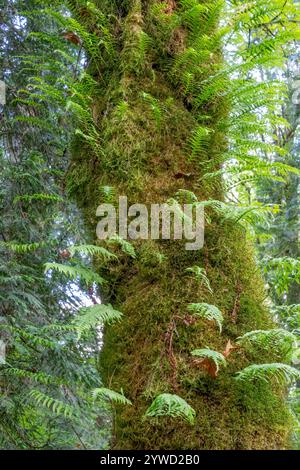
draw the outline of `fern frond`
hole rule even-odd
[[[193,204],[193,203],[198,201],[197,196],[191,191],[183,189],[179,189],[175,195],[176,200],[182,204],[182,203],[186,203]]]
[[[194,424],[196,414],[194,409],[183,399],[177,395],[168,393],[164,393],[157,396],[145,413],[145,417],[153,417],[168,416],[183,419],[192,425]]]
[[[237,338],[237,343],[241,345],[246,347],[248,346],[255,347],[259,349],[272,350],[278,354],[287,354],[292,351],[297,341],[296,337],[290,332],[286,330],[282,329],[275,329],[271,330],[256,330],[248,332],[241,337]]]
[[[24,328],[18,328],[4,323],[0,323],[0,329],[13,333],[18,338],[22,338],[23,342],[25,339],[25,344],[28,343],[28,345],[41,346],[44,350],[44,348],[55,349],[57,348],[57,343],[49,338],[41,336],[39,330],[33,331],[28,330],[30,329]],[[40,312],[40,306],[38,303],[37,308]]]
[[[226,367],[227,363],[225,358],[222,353],[212,350],[208,348],[205,348],[201,349],[197,349],[192,351],[190,355],[209,360],[210,361],[214,364],[216,368],[216,372],[218,372],[221,366]]]
[[[92,328],[95,329],[98,325],[109,324],[120,321],[123,315],[122,313],[114,309],[111,305],[98,304],[88,307],[83,307],[79,310],[79,314],[75,318],[73,321],[74,326],[78,332],[78,337],[80,338],[84,332],[88,331]]]
[[[192,135],[189,142],[190,150],[191,148],[190,160],[194,160],[198,155],[199,157],[204,155],[208,148],[211,131],[210,129],[200,126],[198,126]]]
[[[162,112],[161,108],[159,104],[159,101],[150,94],[143,91],[141,95],[144,100],[149,106],[153,114],[157,127],[160,127],[162,118]]]
[[[124,253],[133,258],[137,257],[136,256],[135,250],[132,244],[118,235],[114,235],[107,240],[105,241],[109,244],[115,245],[119,246]]]
[[[91,270],[84,268],[80,266],[74,266],[66,265],[58,263],[45,263],[45,273],[52,270],[56,271],[66,276],[70,279],[74,280],[78,278],[82,280],[88,285],[94,283],[101,285],[106,281],[100,276]]]
[[[6,375],[10,375],[24,379],[31,382],[32,381],[46,385],[53,384],[57,384],[61,382],[56,378],[50,375],[46,374],[42,372],[34,372],[27,370],[12,367],[8,367],[3,370],[3,374]]]
[[[37,193],[39,194],[31,194],[19,195],[14,198],[13,202],[14,204],[20,201],[25,201],[30,203],[33,201],[43,201],[58,202],[62,202],[63,200],[61,197],[53,194]]]
[[[247,367],[241,371],[237,373],[236,380],[246,382],[260,381],[268,383],[273,380],[282,385],[287,385],[300,379],[300,372],[296,369],[286,364],[280,363],[271,363],[269,364],[253,364]]]
[[[27,243],[22,243],[24,244],[12,242],[6,242],[0,241],[0,247],[3,247],[8,249],[14,252],[19,254],[23,253],[25,254],[30,252],[35,251],[40,248],[42,248],[47,245],[46,244],[45,242]]]
[[[201,201],[196,203],[204,207],[210,207],[222,218],[224,222],[227,221],[236,224],[259,225],[257,224],[265,225],[270,212],[274,211],[274,207],[268,206],[264,206],[260,204],[253,205],[249,206],[241,206],[230,204],[228,204],[218,200],[210,200],[206,201]]]
[[[102,202],[107,203],[112,203],[115,197],[115,188],[111,186],[107,186],[100,186],[99,191],[101,195],[102,201]]]
[[[77,409],[70,405],[59,400],[49,396],[43,393],[38,390],[32,390],[29,394],[29,398],[33,399],[38,405],[42,405],[50,410],[55,414],[59,416],[63,415],[67,418],[70,418],[77,414]]]
[[[185,269],[185,271],[191,273],[195,275],[196,280],[203,284],[204,284],[207,289],[211,294],[213,293],[212,289],[210,285],[210,282],[206,274],[206,270],[196,265]]]
[[[79,253],[87,255],[98,255],[104,258],[105,259],[110,259],[112,258],[117,259],[117,256],[106,249],[102,247],[94,245],[89,245],[85,244],[87,245],[74,245],[70,247],[68,247],[68,250],[72,256],[77,253]]]
[[[215,321],[219,328],[220,332],[222,331],[222,324],[224,319],[223,316],[222,312],[214,305],[209,304],[205,303],[192,303],[187,306],[188,311],[197,317],[205,319],[209,321]]]
[[[125,397],[123,393],[119,393],[109,389],[102,387],[101,388],[97,388],[92,391],[92,395],[94,399],[98,398],[119,404],[124,405],[132,405],[131,401]]]
[[[129,110],[129,105],[127,101],[123,100],[120,100],[116,106],[115,110],[115,114],[117,117],[117,119],[121,121],[126,117]]]

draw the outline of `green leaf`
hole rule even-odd
[[[133,258],[137,257],[136,256],[135,250],[132,244],[121,237],[117,235],[110,237],[107,241],[108,244],[116,245],[120,247],[123,252]]]
[[[92,395],[94,399],[98,398],[119,404],[126,405],[132,405],[132,402],[123,395],[123,393],[119,393],[109,389],[102,387],[101,388],[97,388],[92,391]]]
[[[49,396],[44,393],[37,390],[32,390],[29,394],[29,398],[34,399],[38,405],[42,405],[50,410],[55,414],[59,416],[63,415],[67,418],[70,418],[77,414],[77,409],[70,405],[62,401]]]
[[[97,255],[101,256],[106,259],[108,259],[112,258],[117,259],[117,256],[106,249],[102,247],[94,245],[74,245],[70,247],[68,247],[68,250],[72,256],[77,253],[79,253],[87,255]]]
[[[223,316],[220,310],[215,306],[210,304],[204,303],[192,303],[187,306],[188,311],[190,312],[197,317],[205,319],[209,321],[215,321],[219,328],[220,332],[222,331]]]
[[[74,318],[73,323],[78,333],[78,337],[80,338],[84,332],[88,331],[92,328],[95,329],[98,325],[109,324],[113,323],[122,319],[123,314],[113,308],[110,304],[106,305],[102,304],[99,304],[88,307],[83,307],[79,310],[79,314]]]
[[[282,385],[286,385],[296,381],[300,379],[300,372],[296,369],[286,364],[280,363],[271,363],[269,364],[253,364],[245,368],[241,371],[236,374],[236,380],[244,382],[262,381],[263,382],[270,383],[272,379]]]
[[[88,286],[94,282],[101,285],[106,281],[96,273],[91,270],[84,268],[80,266],[74,266],[66,265],[58,263],[45,263],[45,273],[51,270],[53,270],[65,275],[71,279],[75,280],[75,279],[79,278],[84,281]]]
[[[208,291],[212,294],[213,294],[212,288],[211,288],[209,280],[206,274],[206,270],[196,265],[188,268],[186,268],[186,272],[188,272],[194,274],[195,277],[197,281],[198,281],[202,284],[204,284]]]
[[[195,410],[182,398],[175,394],[164,393],[157,396],[145,413],[145,417],[151,417],[168,416],[177,418],[181,418],[190,423],[191,425],[194,424],[195,418]]]
[[[295,336],[290,332],[286,330],[279,328],[280,329],[264,330],[255,330],[248,332],[242,336],[237,339],[237,343],[245,347],[253,347],[258,349],[264,349],[268,351],[275,351],[273,353],[286,355],[293,350],[297,340]]]
[[[216,368],[216,372],[218,372],[221,366],[226,367],[227,363],[225,358],[222,353],[212,350],[208,348],[205,348],[201,349],[197,349],[192,351],[191,354],[194,356],[207,359],[211,361],[215,364]]]

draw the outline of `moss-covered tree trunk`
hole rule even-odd
[[[255,263],[253,249],[244,230],[236,224],[225,222],[212,212],[206,226],[204,248],[197,251],[186,251],[184,241],[135,241],[136,259],[120,255],[119,261],[100,269],[106,273],[109,282],[105,298],[125,314],[122,322],[106,329],[100,361],[101,373],[106,385],[117,391],[121,389],[134,405],[117,409],[113,445],[116,449],[272,449],[285,448],[287,444],[288,416],[283,397],[270,391],[269,387],[241,386],[234,380],[234,373],[254,360],[239,349],[231,351],[227,366],[214,379],[189,354],[194,349],[207,347],[222,352],[229,340],[233,343],[238,336],[247,331],[270,326],[271,320],[263,304],[265,295],[262,281]],[[181,189],[192,191],[199,200],[223,199],[222,181],[203,178],[204,172],[217,170],[226,145],[223,122],[228,112],[228,103],[216,95],[200,104],[196,102],[196,89],[215,72],[222,59],[218,43],[210,40],[218,27],[218,7],[206,2],[153,1],[131,0],[120,2],[98,0],[97,6],[105,16],[114,39],[111,50],[104,52],[104,60],[90,66],[90,71],[98,83],[94,96],[93,117],[98,130],[100,151],[93,153],[80,142],[74,145],[73,159],[68,177],[69,191],[75,195],[86,216],[87,223],[94,231],[97,223],[96,208],[102,202],[101,187],[108,185],[114,187],[117,196],[127,195],[130,203],[164,203]],[[165,392],[174,393],[185,399],[196,410],[196,424],[192,426],[179,419],[163,418],[143,419],[144,412],[157,395]],[[225,318],[222,335],[212,322],[189,321],[187,304],[204,302],[215,305],[221,310]],[[203,53],[203,61],[188,69],[180,59],[186,50],[202,40],[210,51]],[[190,138],[200,124],[212,130],[205,138],[205,144],[190,157]],[[205,268],[213,293],[185,269],[196,265]],[[209,6],[209,10],[200,9],[195,23],[189,24],[192,3]],[[182,77],[190,72],[190,90],[184,87]],[[103,30],[95,26],[93,30],[105,41]],[[87,14],[80,8],[77,15],[87,21]]]

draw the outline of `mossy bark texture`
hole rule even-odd
[[[208,210],[209,219],[206,225],[204,248],[197,251],[186,251],[184,241],[135,241],[136,259],[120,254],[119,261],[98,267],[109,281],[103,296],[125,315],[121,322],[106,329],[99,363],[104,384],[116,391],[122,390],[134,405],[117,408],[112,447],[119,449],[283,449],[288,445],[289,415],[285,405],[283,390],[274,391],[267,385],[240,385],[235,379],[235,373],[257,359],[239,349],[232,350],[226,367],[214,379],[193,360],[191,350],[208,347],[222,353],[229,339],[233,345],[237,337],[249,330],[271,327],[272,322],[264,303],[264,286],[256,265],[252,246],[244,229]],[[90,72],[98,83],[93,101],[94,123],[98,131],[100,152],[92,152],[89,146],[79,141],[74,143],[74,152],[68,176],[69,191],[75,196],[86,217],[87,225],[94,231],[97,223],[96,209],[101,201],[101,187],[108,185],[114,187],[116,196],[127,195],[130,203],[164,203],[181,189],[192,191],[199,200],[223,199],[222,183],[216,176],[213,181],[203,177],[206,172],[218,170],[226,144],[226,133],[222,124],[228,113],[229,104],[219,96],[195,105],[194,90],[213,74],[222,60],[219,46],[208,42],[218,28],[218,15],[199,13],[197,28],[192,28],[185,19],[188,2],[135,0],[120,2],[99,0],[97,6],[107,18],[113,40],[114,59],[111,55],[96,66],[90,65]],[[143,419],[144,413],[155,397],[163,392],[179,394],[196,410],[196,421],[194,426],[170,417]],[[189,321],[187,304],[199,302],[214,304],[222,311],[225,319],[221,335],[213,322]],[[186,50],[201,40],[211,47],[210,56],[204,54],[203,63],[185,70],[179,59]],[[211,129],[204,146],[191,157],[191,139],[200,123]],[[185,269],[196,265],[205,268],[213,293]],[[191,72],[191,93],[182,85],[181,76]],[[259,361],[271,362],[272,358],[260,356]],[[103,33],[95,26],[101,39]],[[200,1],[194,4],[211,5]]]

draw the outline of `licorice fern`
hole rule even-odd
[[[115,235],[106,240],[106,243],[109,245],[115,245],[119,246],[124,253],[133,258],[137,257],[136,256],[135,250],[132,244],[118,235]]]
[[[60,202],[64,201],[63,200],[60,196],[52,194],[41,193],[35,194],[29,194],[17,195],[14,199],[13,203],[15,204],[20,201],[24,201],[30,203],[34,201],[55,202],[55,203]]]
[[[91,256],[96,255],[103,257],[105,259],[113,259],[111,258],[117,259],[117,256],[109,251],[103,247],[92,245],[84,244],[86,245],[73,245],[68,248],[68,250],[71,256],[72,256],[77,253],[78,253]]]
[[[146,417],[152,417],[169,416],[175,418],[180,418],[186,421],[192,425],[194,423],[196,414],[194,409],[183,399],[177,395],[168,393],[164,393],[157,396],[147,410],[144,416]]]
[[[79,278],[83,281],[88,285],[90,285],[95,282],[101,286],[105,281],[101,276],[89,269],[78,266],[73,266],[57,263],[45,263],[45,273],[51,271],[55,271],[66,276],[72,280]]]
[[[53,384],[61,384],[61,381],[54,377],[50,375],[46,374],[42,372],[33,372],[29,370],[14,368],[16,367],[6,367],[1,371],[0,375],[7,376],[15,376],[25,380],[25,381],[30,382],[34,382],[46,385]]]
[[[259,350],[263,349],[268,351],[272,351],[278,355],[283,355],[285,356],[292,351],[297,341],[295,335],[288,331],[283,329],[279,329],[267,330],[256,330],[248,332],[242,336],[238,338],[236,342],[240,345],[246,347],[251,347]]]
[[[16,253],[28,253],[37,250],[37,249],[45,247],[46,243],[45,242],[29,243],[22,243],[6,242],[0,241],[0,248],[5,248]]]
[[[143,91],[141,95],[143,99],[146,103],[147,103],[151,110],[157,126],[158,128],[161,126],[162,116],[162,110],[158,100],[151,95],[151,94],[144,92]]]
[[[175,197],[176,200],[181,203],[185,203],[192,204],[197,202],[198,201],[197,197],[194,192],[184,189],[179,189],[176,194]]]
[[[226,367],[227,363],[225,358],[222,353],[212,350],[208,348],[204,348],[202,349],[198,349],[191,351],[191,355],[200,358],[205,359],[211,362],[215,365],[216,369],[216,373],[218,373],[220,369],[220,367]]]
[[[215,322],[219,328],[220,332],[222,331],[222,324],[224,319],[223,316],[222,312],[214,305],[209,304],[205,303],[192,303],[187,306],[188,311],[197,317],[205,319],[209,321],[215,321]]]
[[[211,294],[213,293],[212,289],[210,285],[210,282],[206,274],[206,270],[196,265],[188,268],[186,268],[186,272],[192,273],[195,276],[196,280],[203,284]]]
[[[112,203],[114,200],[116,194],[115,189],[115,188],[111,186],[106,185],[104,186],[100,186],[99,191],[101,196],[102,202],[107,203]]]
[[[102,387],[101,388],[97,388],[92,391],[92,395],[94,399],[94,400],[99,399],[105,400],[114,403],[124,405],[132,405],[132,402],[124,396],[123,392],[121,393],[116,392],[112,390]]]
[[[292,383],[300,379],[300,372],[295,368],[289,365],[281,363],[272,363],[268,364],[253,364],[238,372],[236,376],[236,380],[243,382],[252,382],[259,381],[269,383],[273,380],[282,385],[287,385]]]
[[[83,307],[79,309],[78,315],[74,318],[73,323],[78,333],[78,338],[80,338],[84,333],[92,328],[94,329],[100,325],[113,323],[122,319],[122,313],[114,309],[111,305],[98,304],[88,307]]]

